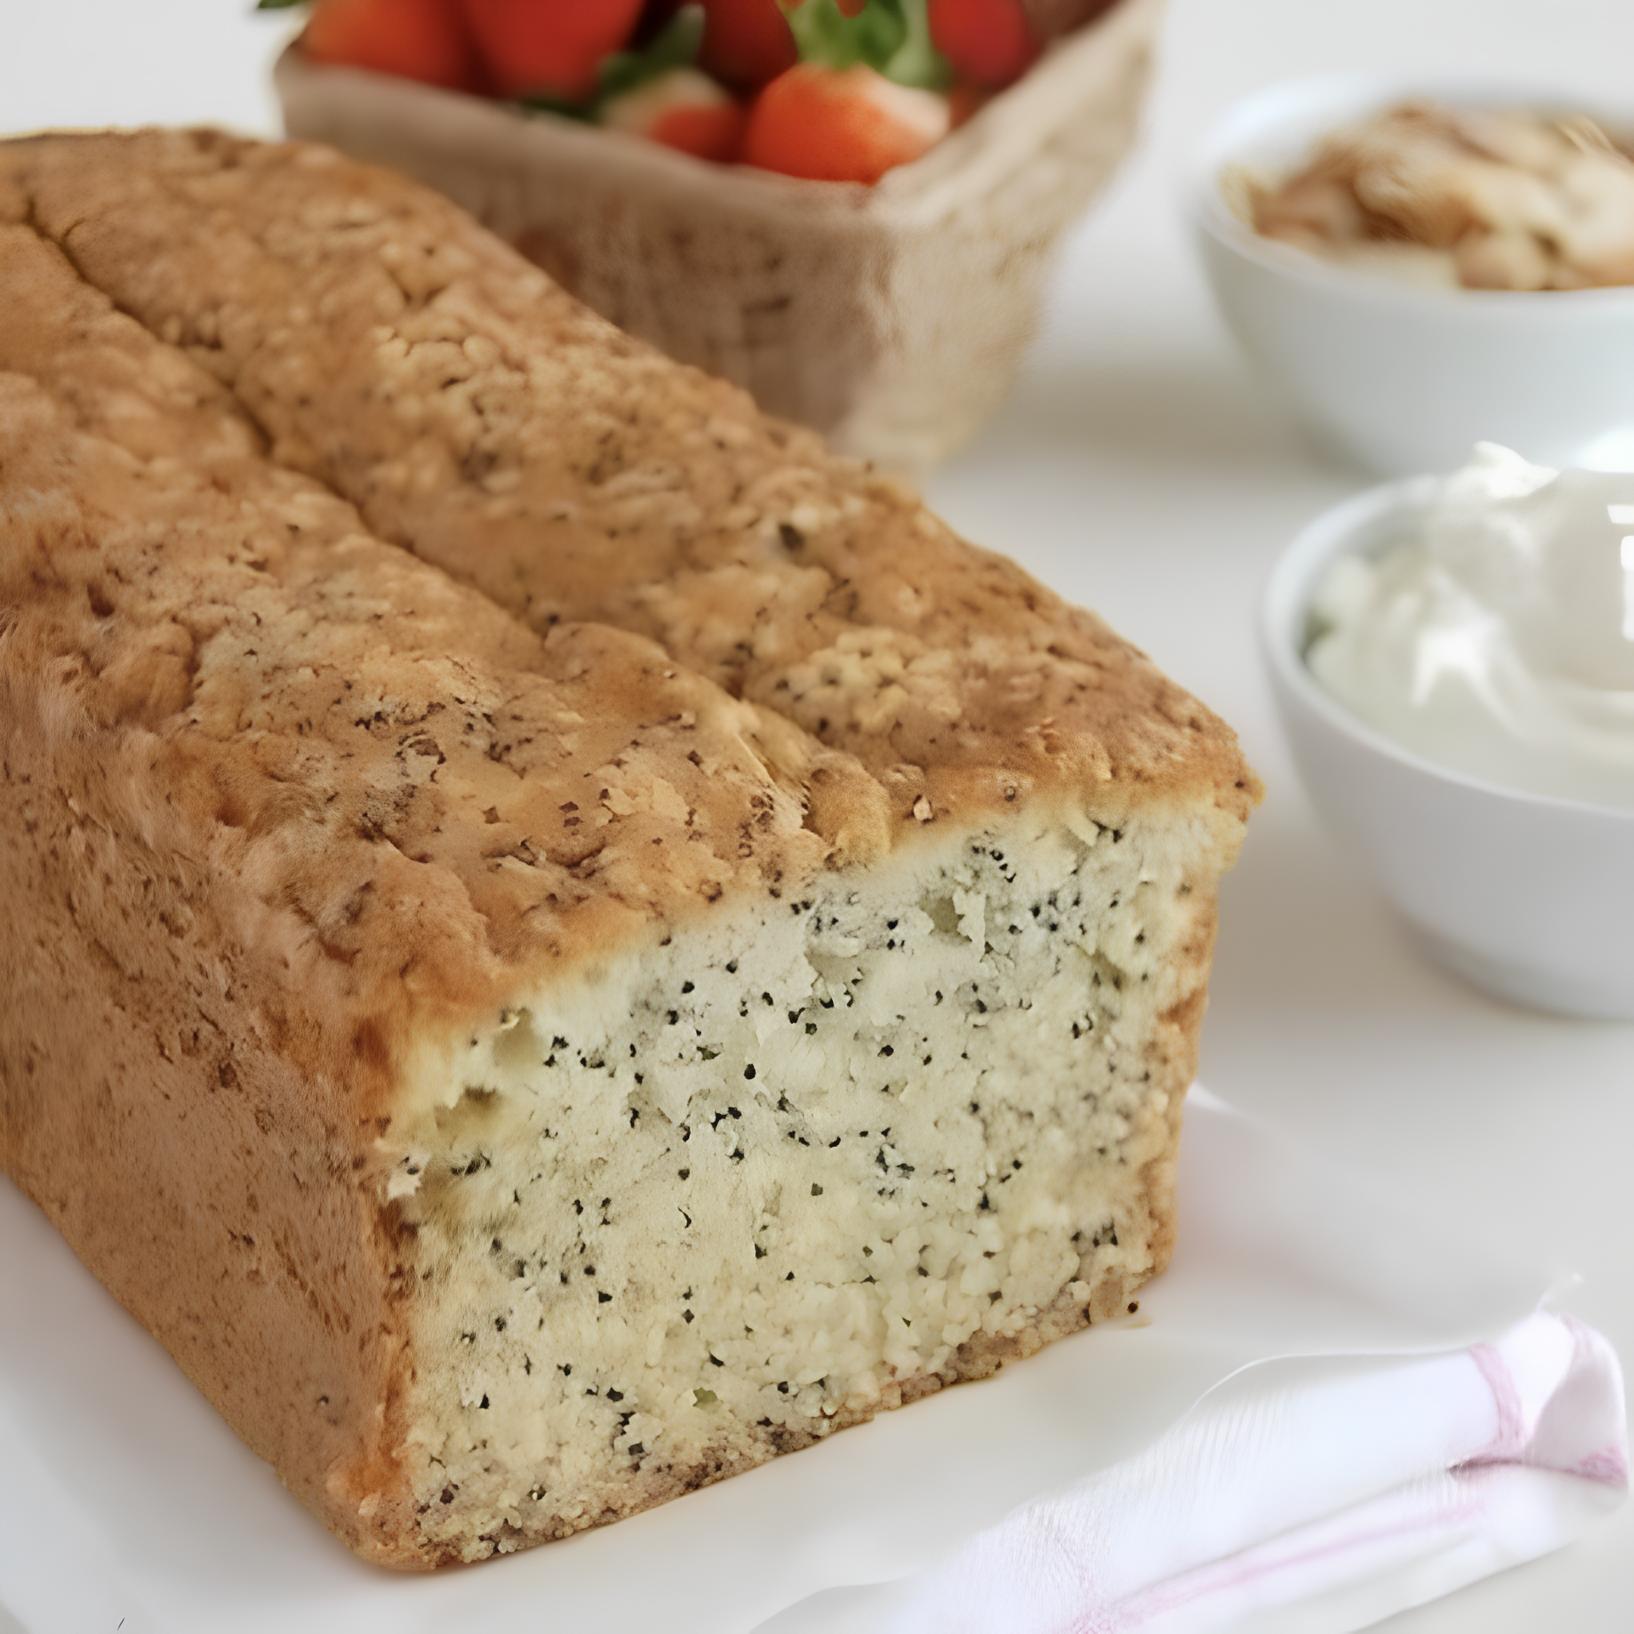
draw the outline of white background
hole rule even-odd
[[[1218,1093],[1371,1174],[1378,1185],[1433,1202],[1485,1234],[1493,1247],[1583,1272],[1573,1304],[1634,1363],[1634,1189],[1634,1028],[1564,1022],[1491,1004],[1425,963],[1348,860],[1319,830],[1280,744],[1253,645],[1257,589],[1278,551],[1304,519],[1364,480],[1310,453],[1245,372],[1209,309],[1184,228],[1180,194],[1190,155],[1207,124],[1236,96],[1285,75],[1352,67],[1530,80],[1634,105],[1634,9],[1627,0],[1176,0],[1145,147],[1068,249],[1042,337],[1013,400],[984,437],[930,484],[937,506],[974,537],[1010,552],[1067,595],[1095,606],[1238,727],[1271,792],[1229,893],[1205,1049],[1205,1074]],[[277,126],[265,74],[281,25],[252,15],[247,0],[6,0],[0,7],[0,127],[214,120],[260,132]],[[1634,1505],[1575,1549],[1394,1622],[1398,1634],[1502,1634],[1541,1627],[1612,1634],[1634,1627]]]

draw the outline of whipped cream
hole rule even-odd
[[[1446,479],[1434,501],[1399,539],[1374,554],[1341,557],[1316,588],[1307,663],[1321,684],[1372,728],[1424,759],[1506,788],[1634,810],[1634,474],[1547,470],[1493,445],[1481,445],[1469,467]]]

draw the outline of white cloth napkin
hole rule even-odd
[[[1026,1505],[936,1566],[893,1583],[821,1594],[762,1626],[766,1634],[846,1629],[885,1634],[1212,1634],[1229,1629],[1341,1634],[1560,1547],[1625,1497],[1628,1483],[1623,1384],[1616,1357],[1602,1336],[1569,1316],[1539,1312],[1492,1342],[1437,1356],[1356,1366],[1255,1369],[1223,1385],[1152,1446],[1059,1494]]]

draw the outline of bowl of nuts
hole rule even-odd
[[[1319,438],[1384,475],[1451,466],[1483,438],[1525,448],[1552,464],[1622,466],[1634,456],[1634,372],[1610,364],[1634,350],[1634,112],[1590,107],[1562,92],[1486,85],[1409,85],[1348,75],[1273,87],[1234,109],[1205,145],[1191,205],[1203,260],[1222,314],[1250,357]]]

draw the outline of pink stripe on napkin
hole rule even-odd
[[[1541,1311],[1494,1341],[1440,1355],[1375,1359],[1341,1372],[1316,1362],[1252,1368],[1205,1397],[1190,1415],[1138,1455],[1008,1516],[937,1566],[910,1578],[845,1592],[843,1626],[880,1634],[1199,1634],[1297,1627],[1304,1634],[1342,1634],[1565,1544],[1626,1496],[1629,1468],[1622,1377],[1615,1354],[1600,1334],[1572,1319]]]

